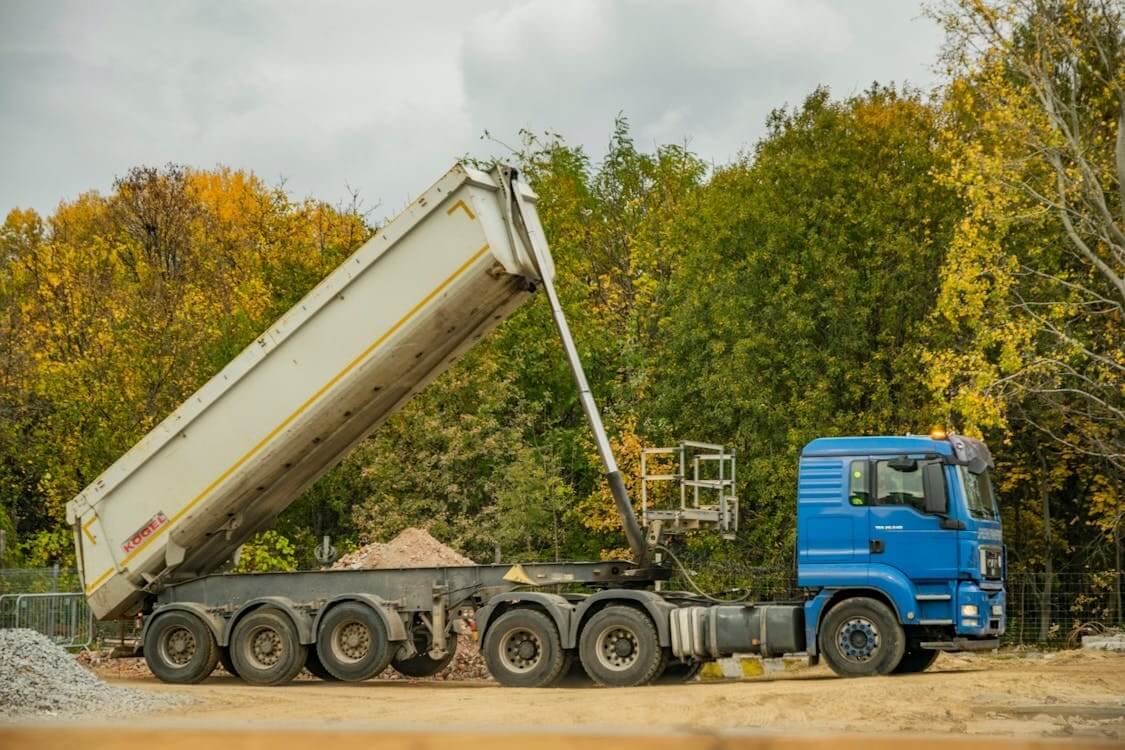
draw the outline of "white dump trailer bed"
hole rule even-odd
[[[264,527],[349,450],[525,300],[536,281],[554,274],[530,190],[500,169],[488,173],[457,165],[353,254],[298,303],[67,505],[85,592],[97,618],[126,615],[163,582],[213,572],[251,535]]]

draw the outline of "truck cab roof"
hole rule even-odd
[[[954,457],[954,450],[950,441],[946,439],[937,440],[927,436],[857,436],[822,438],[814,439],[803,448],[801,457],[871,455],[936,454],[946,457]]]

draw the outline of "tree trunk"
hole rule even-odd
[[[1121,528],[1122,517],[1120,495],[1119,493],[1114,530],[1115,562],[1114,595],[1115,614],[1115,620],[1118,625],[1125,621],[1122,610],[1122,589],[1121,585],[1122,573],[1122,551]]]

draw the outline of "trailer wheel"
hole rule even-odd
[[[307,654],[304,667],[310,674],[319,679],[325,681],[337,681],[337,678],[327,671],[319,659],[315,647],[311,647],[307,649]]]
[[[340,680],[352,682],[367,680],[383,672],[391,661],[392,653],[386,630],[381,617],[370,607],[357,602],[343,602],[332,607],[321,620],[316,644],[317,656],[327,672]]]
[[[661,646],[655,626],[646,614],[627,606],[609,606],[593,615],[584,627],[580,639],[579,653],[586,672],[597,684],[609,687],[628,687],[649,684],[663,671],[667,662],[667,654]]]
[[[239,620],[233,631],[230,648],[233,665],[241,678],[249,683],[259,685],[279,685],[292,680],[305,664],[307,649],[300,641],[296,628],[288,616],[282,611],[273,607],[262,607],[251,612]]]
[[[575,651],[566,651],[564,665],[559,675],[551,686],[560,688],[581,689],[594,687],[594,683],[584,669]]]
[[[414,678],[423,678],[432,676],[440,672],[450,664],[455,657],[457,649],[457,641],[455,637],[447,640],[448,650],[445,656],[439,659],[435,659],[429,656],[428,652],[432,644],[432,640],[428,629],[423,626],[414,629],[413,634],[414,645],[417,652],[414,656],[404,659],[392,658],[391,666],[398,672],[404,676]]]
[[[566,661],[559,634],[554,622],[542,612],[527,608],[516,608],[505,613],[489,626],[484,642],[483,655],[490,674],[502,685],[512,687],[545,687],[554,683],[564,668]]]
[[[233,677],[238,678],[239,676],[231,658],[229,645],[228,647],[219,647],[219,664]]]
[[[689,682],[696,678],[702,669],[704,662],[700,661],[693,661],[691,662],[683,662],[671,663],[667,665],[662,673],[654,680],[654,684],[670,685],[671,684],[680,684]]]
[[[857,597],[844,600],[832,608],[824,619],[820,637],[820,648],[830,668],[841,677],[853,677],[890,674],[902,659],[905,649],[905,635],[893,612],[883,602],[867,597]]]
[[[210,628],[196,615],[181,610],[158,615],[149,626],[145,636],[144,653],[146,662],[153,674],[165,683],[192,684],[205,680],[214,670],[219,660],[219,649]]]
[[[939,651],[935,650],[923,649],[919,647],[906,650],[900,662],[891,672],[895,674],[905,674],[922,672],[929,668],[938,657]]]

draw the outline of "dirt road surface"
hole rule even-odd
[[[345,729],[359,724],[440,729],[553,728],[573,727],[703,732],[752,730],[771,733],[837,733],[993,735],[1026,738],[1087,738],[1120,742],[1125,740],[1125,655],[1071,651],[1017,656],[941,656],[931,671],[922,674],[852,680],[836,679],[824,666],[738,682],[716,682],[611,690],[587,688],[525,689],[501,688],[490,683],[406,682],[326,683],[309,679],[274,688],[251,687],[231,677],[215,677],[197,686],[166,686],[150,677],[112,680],[113,684],[156,691],[174,690],[193,696],[197,702],[174,716],[161,716],[161,726],[251,725],[266,728],[281,723]]]

